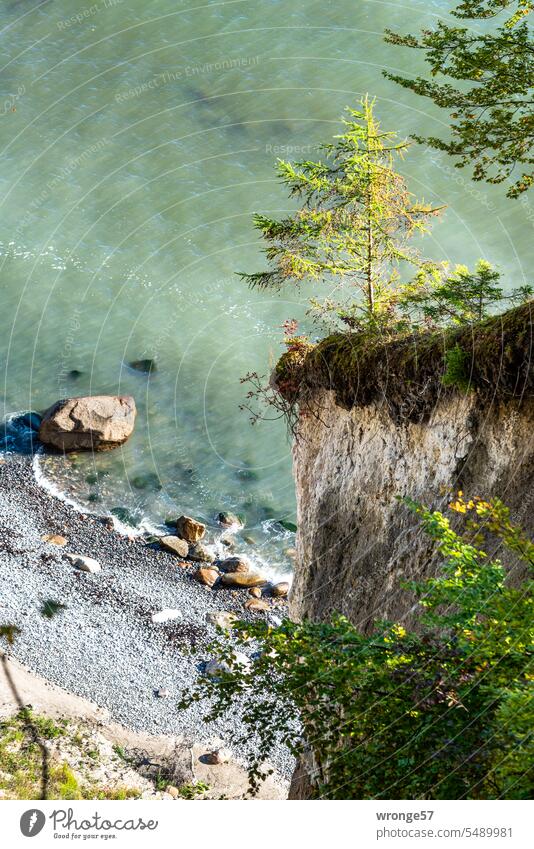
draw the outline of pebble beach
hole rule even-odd
[[[274,622],[285,613],[285,600],[271,599],[268,610],[256,613],[246,610],[247,590],[207,587],[193,578],[199,566],[163,549],[150,537],[119,534],[109,519],[78,511],[37,484],[31,454],[7,453],[0,455],[0,620],[21,629],[8,653],[43,678],[108,710],[113,720],[133,730],[162,735],[182,735],[185,741],[224,739],[236,718],[231,716],[218,723],[204,723],[202,707],[194,706],[184,713],[177,710],[177,700],[210,660],[208,644],[216,635],[216,627],[209,619],[218,612],[229,612],[248,619],[262,614]],[[292,759],[284,748],[279,747],[273,760],[278,770],[287,777],[292,770]],[[72,554],[96,560],[101,569],[93,574],[76,567]],[[158,615],[171,610],[174,618]]]

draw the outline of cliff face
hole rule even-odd
[[[428,419],[421,422],[393,420],[385,403],[344,409],[337,405],[335,390],[320,390],[308,402],[308,412],[301,418],[294,456],[298,509],[298,558],[291,600],[292,616],[322,619],[338,611],[366,630],[377,619],[409,616],[410,596],[399,588],[399,581],[428,575],[435,567],[430,546],[411,511],[399,503],[398,496],[408,496],[434,508],[444,508],[452,491],[463,490],[468,496],[499,497],[511,507],[514,519],[533,531],[534,402],[513,400],[482,406],[476,393],[454,393],[437,401]]]
[[[353,335],[334,334],[312,349],[291,352],[282,357],[273,376],[273,385],[292,413],[298,410],[294,462],[298,508],[297,563],[291,601],[292,616],[322,619],[337,611],[367,630],[374,619],[408,617],[411,603],[409,594],[399,588],[402,580],[425,577],[435,569],[431,548],[413,515],[398,499],[406,495],[432,508],[443,508],[455,491],[463,490],[467,496],[499,497],[511,508],[514,520],[533,532],[534,412],[534,375],[532,367],[532,302],[473,327],[465,327],[381,344]],[[450,353],[453,348],[457,367],[450,381]]]
[[[512,518],[534,536],[534,372],[532,368],[533,329],[532,302],[478,325],[407,338],[384,344],[352,335],[336,334],[313,347],[296,346],[280,359],[271,381],[295,431],[294,462],[298,510],[297,561],[289,608],[294,619],[323,620],[338,611],[368,633],[377,619],[410,622],[414,601],[401,582],[436,574],[438,564],[427,537],[423,535],[416,517],[398,498],[406,496],[436,510],[445,508],[452,495],[460,490],[467,496],[498,497],[511,508]],[[314,796],[314,753],[310,749],[299,759],[288,798],[305,799]],[[517,581],[525,574],[521,565],[507,559],[510,580]]]

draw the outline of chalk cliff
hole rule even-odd
[[[411,603],[410,595],[400,590],[400,581],[426,575],[434,568],[431,548],[412,513],[397,500],[404,495],[433,507],[443,507],[456,490],[486,498],[497,496],[511,507],[515,521],[534,531],[534,379],[532,365],[532,304],[526,304],[475,329],[465,328],[442,334],[429,334],[394,343],[371,346],[357,336],[333,335],[299,358],[286,355],[278,365],[274,381],[283,398],[298,412],[294,458],[298,510],[297,561],[291,601],[292,616],[322,619],[337,610],[366,630],[375,619],[407,616]],[[456,367],[454,383],[442,382],[450,367],[447,352],[454,348],[462,352],[462,375]]]
[[[310,349],[290,351],[280,359],[271,382],[295,432],[294,463],[298,511],[297,560],[289,607],[293,618],[327,619],[335,611],[343,614],[367,632],[375,621],[386,618],[409,622],[415,599],[401,587],[403,581],[436,573],[437,561],[412,512],[398,498],[406,496],[440,510],[459,489],[469,496],[498,497],[511,508],[513,519],[534,536],[534,439],[533,306],[532,302],[476,327],[418,336],[392,343],[372,343],[355,335],[334,334]],[[299,759],[288,798],[305,799],[313,795],[313,755],[310,751]],[[518,578],[520,566],[508,560],[511,581]]]

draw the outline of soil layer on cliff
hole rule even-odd
[[[288,403],[305,404],[318,390],[334,390],[338,404],[345,408],[383,402],[394,420],[422,421],[426,419],[441,397],[455,393],[477,392],[481,401],[494,402],[514,399],[521,400],[534,395],[534,375],[532,364],[534,302],[530,301],[501,315],[488,318],[479,324],[405,336],[397,340],[384,342],[361,334],[333,334],[322,340],[307,353],[289,352],[283,355],[276,366],[272,383]]]

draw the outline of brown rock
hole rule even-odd
[[[250,596],[251,596],[255,598],[260,598],[262,594],[261,588],[257,587],[253,587],[248,590],[249,597]]]
[[[218,571],[214,569],[206,567],[201,567],[195,572],[193,577],[200,583],[210,587],[213,587],[219,576]]]
[[[45,412],[39,430],[39,438],[43,443],[48,444],[67,452],[83,449],[97,451],[112,449],[124,443],[133,432],[136,413],[135,400],[130,396],[110,396],[102,395],[73,398],[59,401]]]
[[[211,765],[218,765],[227,763],[232,759],[232,754],[230,750],[225,748],[220,748],[205,754],[203,760],[207,763]]]
[[[269,604],[265,601],[261,599],[255,598],[251,598],[246,601],[244,607],[249,610],[256,612],[260,612],[264,611],[269,610]]]
[[[231,527],[242,528],[243,524],[237,515],[229,512],[222,512],[218,514],[217,521],[224,527]]]
[[[221,571],[229,573],[247,573],[251,571],[251,563],[247,558],[235,556],[224,560],[220,565]]]
[[[160,545],[165,549],[183,558],[187,556],[189,551],[189,544],[178,536],[168,535],[159,538]]]
[[[290,586],[288,582],[281,582],[276,584],[271,587],[271,593],[273,597],[281,598],[287,596],[289,591]]]
[[[223,574],[221,580],[223,585],[233,587],[245,587],[243,588],[262,586],[266,584],[267,582],[264,576],[259,573],[253,572],[233,572],[231,573]]]
[[[167,785],[166,792],[174,799],[178,798],[180,794],[179,789],[175,786],[171,785]]]
[[[178,535],[189,542],[194,544],[204,537],[206,528],[205,525],[188,516],[182,516],[177,519],[176,526]]]
[[[41,539],[45,542],[59,546],[63,546],[67,545],[67,539],[61,535],[53,534],[45,534]]]

